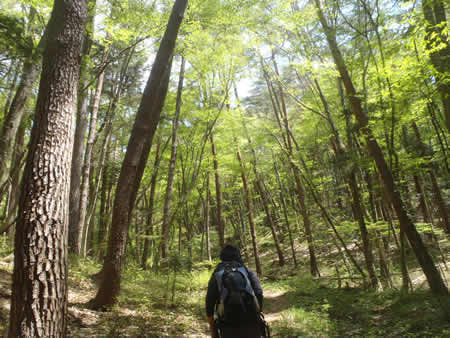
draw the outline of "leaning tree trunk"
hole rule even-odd
[[[43,59],[43,68],[26,166],[23,178],[23,184],[19,207],[19,215],[15,240],[15,254],[10,318],[9,337],[62,337],[66,335],[67,291],[67,243],[69,186],[77,87],[79,78],[80,56],[83,34],[87,17],[87,0],[62,1],[56,0],[48,26],[48,43]]]
[[[342,79],[353,112],[365,138],[370,155],[374,158],[376,165],[382,177],[387,194],[395,209],[401,228],[405,233],[412,247],[421,267],[427,278],[431,291],[436,294],[444,295],[448,295],[448,290],[441,276],[414,225],[408,215],[406,211],[397,186],[393,178],[392,173],[387,164],[381,149],[372,132],[366,112],[362,108],[361,100],[357,94],[347,69],[342,55],[338,47],[335,32],[328,25],[320,5],[320,0],[315,0],[318,16],[327,39],[334,61]]]
[[[125,250],[129,225],[129,220],[139,186],[148,157],[152,142],[159,120],[167,92],[174,49],[177,36],[188,0],[176,0],[170,16],[166,31],[163,37],[142,98],[131,133],[127,149],[121,170],[115,196],[112,222],[107,252],[103,268],[103,274],[98,292],[95,298],[91,301],[90,306],[94,309],[107,308],[115,304],[120,291],[121,274],[125,256]]]

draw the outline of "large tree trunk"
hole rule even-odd
[[[155,131],[158,124],[167,91],[169,80],[173,54],[176,40],[188,0],[176,0],[165,33],[163,37],[140,104],[132,130],[123,164],[121,170],[115,196],[112,222],[107,252],[103,268],[103,275],[97,295],[90,304],[93,309],[105,308],[109,307],[115,303],[120,291],[121,274],[125,256],[124,256],[129,225],[129,220],[139,186],[148,157]]]
[[[165,198],[163,211],[162,232],[161,245],[160,243],[161,251],[161,257],[166,258],[168,254],[168,246],[171,215],[171,207],[173,183],[174,181],[176,164],[178,140],[177,141],[179,118],[181,110],[185,63],[184,57],[182,57],[180,69],[179,79],[177,93],[175,113],[172,123],[172,142],[171,155],[169,165]]]
[[[56,0],[48,26],[48,43],[43,60],[43,68],[26,166],[23,178],[23,184],[19,207],[19,215],[15,240],[15,253],[9,337],[62,337],[66,335],[67,289],[67,243],[70,170],[73,142],[74,122],[82,40],[88,12],[86,0],[70,1]]]
[[[361,100],[357,94],[352,81],[345,65],[344,60],[337,44],[335,33],[328,25],[320,5],[320,0],[315,0],[318,15],[323,29],[326,35],[327,41],[337,68],[342,78],[346,93],[357,121],[366,140],[369,152],[374,159],[378,169],[382,177],[387,194],[395,209],[401,227],[407,237],[426,276],[430,287],[433,293],[443,295],[448,295],[448,290],[443,280],[414,225],[408,215],[406,211],[397,186],[393,178],[392,173],[387,164],[377,141],[374,136],[370,127],[367,115],[363,109],[361,104]]]

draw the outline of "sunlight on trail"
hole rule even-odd
[[[266,321],[270,324],[281,319],[281,312],[288,307],[289,303],[286,293],[286,291],[276,290],[266,290],[264,294],[264,306],[263,311]]]

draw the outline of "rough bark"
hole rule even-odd
[[[321,8],[319,0],[315,0],[318,15],[336,66],[341,77],[353,112],[364,136],[366,140],[369,152],[375,161],[376,165],[383,180],[387,194],[395,209],[401,228],[405,233],[424,272],[431,290],[434,294],[448,295],[448,290],[443,280],[414,225],[408,215],[406,211],[397,186],[394,180],[392,173],[387,164],[380,147],[371,130],[366,112],[362,108],[361,100],[357,94],[352,81],[348,72],[342,55],[337,45],[335,33],[328,25]]]
[[[107,308],[115,303],[120,291],[121,274],[125,256],[124,256],[130,217],[138,189],[148,157],[167,91],[175,43],[188,0],[176,0],[170,16],[166,31],[163,37],[142,98],[131,133],[127,149],[121,170],[115,196],[112,222],[107,252],[103,268],[103,275],[97,295],[91,302],[90,306],[94,309]]]
[[[81,46],[87,17],[87,1],[83,0],[66,1],[56,0],[48,26],[48,42],[43,59],[43,68],[31,137],[24,176],[15,241],[15,254],[10,318],[9,337],[62,337],[66,335],[67,289],[67,242],[70,169],[73,143],[74,117],[79,76]]]

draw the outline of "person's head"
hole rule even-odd
[[[220,255],[220,259],[223,261],[236,261],[242,263],[243,263],[241,254],[240,249],[232,245],[226,245],[221,251]]]

